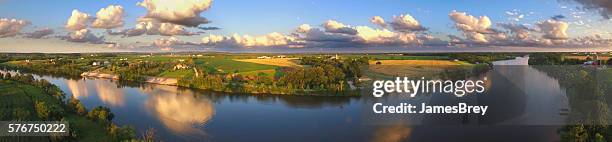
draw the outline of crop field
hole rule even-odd
[[[237,59],[237,61],[253,63],[260,64],[277,66],[288,67],[300,67],[302,66],[296,63],[300,61],[299,60],[298,58],[273,58],[271,59]]]
[[[587,58],[588,57],[594,58],[594,56],[564,56],[566,57],[564,58],[573,59],[586,60]],[[612,59],[612,57],[608,56],[599,56],[599,58],[598,56],[599,60],[609,60],[611,57]]]
[[[413,56],[395,55],[343,55],[341,56],[352,57],[368,57],[373,60],[445,60],[450,59],[446,56]]]
[[[378,61],[370,61],[370,65],[368,65],[368,70],[371,72],[388,76],[396,76],[419,77],[431,77],[445,70],[452,69],[459,69],[470,66],[471,64],[459,61],[458,62],[443,60],[380,60]],[[380,62],[380,64],[376,63]]]
[[[280,66],[261,64],[248,62],[238,61],[230,58],[226,58],[218,57],[217,58],[197,59],[195,63],[202,66],[208,66],[216,68],[219,71],[227,73],[231,73],[235,72],[243,74],[246,73],[250,73],[251,75],[254,71],[269,70],[273,70]]]

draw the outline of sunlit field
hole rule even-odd
[[[253,63],[259,64],[270,65],[286,67],[300,67],[302,66],[297,64],[297,63],[299,59],[297,58],[273,58],[271,59],[237,59],[237,61]]]

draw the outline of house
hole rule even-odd
[[[334,56],[330,57],[330,59],[335,59],[339,60],[340,58],[337,54]]]
[[[261,56],[257,57],[257,59],[271,59],[271,57],[267,56]]]
[[[173,69],[176,70],[186,69],[190,68],[186,65],[182,64],[179,64],[175,65]]]
[[[93,61],[92,66],[97,66],[101,65],[100,62],[94,62]]]

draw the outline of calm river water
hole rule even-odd
[[[123,125],[132,125],[140,135],[148,128],[155,128],[159,139],[166,141],[437,141],[526,141],[554,141],[558,139],[556,129],[563,124],[565,117],[559,114],[559,110],[568,106],[564,91],[556,80],[528,66],[495,66],[494,70],[482,76],[488,78],[487,95],[474,95],[460,98],[446,95],[425,95],[410,99],[404,95],[389,95],[382,98],[372,98],[371,91],[364,91],[363,97],[347,97],[293,96],[229,94],[210,92],[160,85],[142,84],[138,87],[122,86],[111,80],[86,78],[75,80],[46,76],[39,76],[59,86],[64,92],[81,100],[86,107],[105,106],[109,107],[115,115],[114,122]],[[459,102],[467,102],[471,104],[489,105],[489,112],[486,116],[466,115],[416,115],[388,116],[370,114],[373,102],[393,103],[398,102],[425,102],[431,104],[455,104]]]

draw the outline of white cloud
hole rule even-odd
[[[340,33],[345,34],[354,35],[358,32],[356,30],[352,28],[334,20],[327,20],[327,21],[322,24],[322,25],[325,29],[326,32],[333,33]]]
[[[156,39],[153,43],[154,46],[158,47],[162,50],[171,50],[176,47],[178,46],[189,45],[197,45],[199,44],[195,43],[183,41],[175,37],[171,37],[167,38],[160,38]]]
[[[17,36],[16,35],[20,32],[22,28],[30,24],[30,22],[24,20],[12,19],[3,18],[1,19],[0,20],[0,38]]]
[[[498,42],[497,39],[506,39],[506,37],[503,33],[499,33],[499,32],[491,28],[491,23],[490,19],[486,16],[474,17],[476,16],[468,15],[467,13],[463,12],[452,11],[449,15],[450,19],[455,23],[455,27],[459,30],[463,32],[463,34],[468,41],[479,44],[485,44],[491,42],[491,41]]]
[[[510,31],[510,32],[514,34],[514,38],[517,40],[524,40],[528,38],[529,38],[530,34],[531,31],[535,31],[532,29],[523,24],[513,24],[501,23],[497,25],[499,26]]]
[[[96,19],[93,21],[92,26],[93,28],[97,28],[110,29],[120,27],[124,25],[123,16],[124,18],[124,11],[122,6],[114,5],[109,5],[108,7],[100,9],[96,14]]]
[[[490,19],[486,16],[480,16],[479,18],[473,17],[475,16],[468,15],[464,12],[462,12],[452,11],[449,15],[450,18],[455,22],[455,26],[459,29],[463,31],[470,32],[487,33],[491,33],[493,32],[491,28],[491,23]]]
[[[423,27],[422,27],[419,22],[410,15],[408,14],[403,15],[403,14],[399,16],[393,16],[393,19],[391,23],[391,27],[396,31],[405,32],[418,31],[422,31],[427,29]]]
[[[384,20],[381,16],[375,16],[371,18],[370,21],[370,22],[383,28],[386,28],[387,26],[387,25]]]
[[[71,16],[68,20],[65,26],[65,28],[73,31],[78,31],[84,29],[86,29],[91,19],[90,20],[90,15],[87,14],[79,11],[75,9],[75,10],[72,11],[72,15]]]
[[[301,24],[296,30],[296,34],[297,38],[303,42],[348,42],[354,40],[354,35],[350,35],[337,33],[331,33],[325,32],[317,28],[312,28],[310,25],[306,24]]]
[[[79,42],[96,44],[100,44],[104,43],[104,37],[99,37],[91,33],[92,32],[88,29],[82,29],[70,33],[66,36],[63,37],[63,40],[64,39],[71,42]]]
[[[567,31],[569,24],[565,22],[561,21],[553,20],[548,20],[541,22],[537,23],[537,25],[540,29],[540,30],[543,34],[543,38],[552,39],[566,39],[568,38]]]
[[[194,35],[197,33],[193,33],[186,30],[183,26],[170,23],[161,23],[155,20],[143,18],[139,20],[139,22],[134,28],[125,30],[120,32],[115,32],[112,34],[117,35],[122,34],[129,37],[134,36],[138,36],[146,34],[149,35],[161,35],[165,36],[184,35]]]
[[[148,11],[144,18],[151,18],[157,20],[161,22],[165,22],[192,27],[196,27],[201,24],[210,23],[206,18],[200,16],[201,13],[209,9],[212,3],[212,0],[144,0],[136,4],[140,6],[145,7]]]
[[[256,36],[245,35],[241,35],[235,34],[229,37],[216,35],[211,35],[202,38],[202,43],[208,45],[220,45],[218,44],[231,45],[245,47],[260,47],[283,46],[288,46],[295,38],[288,36],[275,32],[264,35]]]

